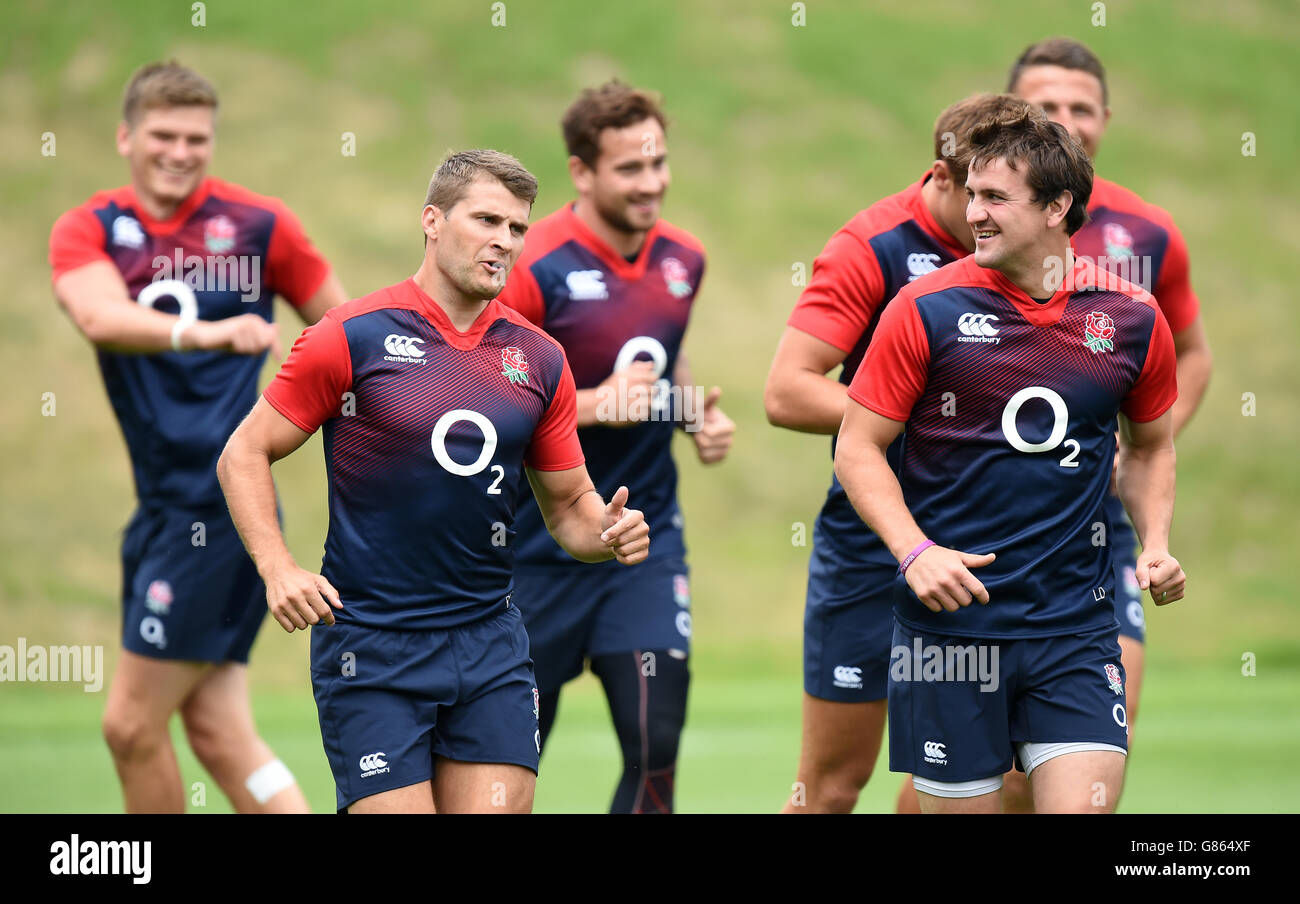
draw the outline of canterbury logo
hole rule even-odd
[[[961,333],[967,336],[990,337],[996,336],[999,331],[988,323],[991,321],[998,321],[998,317],[991,314],[981,314],[965,313],[959,318],[958,327]]]
[[[927,762],[942,762],[946,761],[945,743],[928,741],[924,742],[923,749]]]
[[[906,262],[910,274],[909,282],[939,268],[940,255],[932,253],[918,253],[909,253]]]
[[[384,340],[384,346],[389,355],[398,357],[421,358],[426,354],[418,346],[423,344],[424,340],[390,333]]]
[[[1001,339],[997,337],[999,330],[991,325],[990,321],[997,321],[998,317],[991,314],[964,313],[959,319],[957,325],[959,330],[963,335],[958,337],[958,342],[973,342],[999,344]]]
[[[833,668],[833,684],[838,687],[851,688],[862,688],[861,672],[861,668],[840,665]]]
[[[359,761],[359,766],[363,773],[364,778],[366,774],[370,774],[387,767],[387,762],[382,758],[386,755],[383,751],[362,756]]]

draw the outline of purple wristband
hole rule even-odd
[[[899,574],[904,574],[908,568],[921,553],[930,547],[936,545],[934,541],[927,539],[917,546],[901,563],[898,570]]]

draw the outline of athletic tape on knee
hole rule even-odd
[[[259,804],[264,804],[277,794],[295,784],[292,774],[281,760],[275,759],[258,768],[245,781],[246,788]]]

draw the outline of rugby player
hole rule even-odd
[[[249,701],[246,672],[250,649],[265,613],[263,587],[236,534],[222,499],[215,472],[217,457],[240,417],[256,399],[258,376],[269,349],[279,351],[271,301],[279,293],[309,325],[346,299],[340,283],[284,203],[206,175],[213,148],[218,98],[212,86],[198,74],[172,61],[143,66],[128,83],[116,141],[130,171],[129,185],[100,193],[58,218],[49,240],[54,295],[95,350],[109,399],[126,440],[139,504],[122,541],[122,651],[109,690],[102,725],[130,812],[184,812],[186,796],[167,728],[171,715],[179,711],[192,751],[240,812],[306,811],[307,803],[289,771],[256,733]]]
[[[632,580],[614,567],[583,567],[564,554],[530,506],[520,512],[516,578],[518,600],[532,641],[539,685],[543,744],[555,721],[562,685],[583,673],[585,659],[604,687],[623,757],[623,770],[609,809],[617,813],[665,813],[673,811],[676,759],[686,711],[691,623],[689,577],[671,446],[675,428],[686,428],[702,463],[721,462],[730,447],[735,426],[717,404],[721,390],[716,386],[705,396],[696,390],[682,345],[705,266],[704,249],[693,236],[659,218],[669,179],[664,113],[654,96],[614,81],[580,94],[561,122],[576,199],[534,224],[524,256],[500,298],[561,342],[576,378],[579,435],[593,481],[603,494],[627,484],[656,531],[655,552]]]
[[[979,95],[953,104],[939,115],[933,131],[933,163],[917,182],[859,212],[833,235],[814,263],[812,278],[798,300],[779,345],[766,384],[765,405],[769,421],[779,427],[835,436],[843,418],[846,393],[888,302],[912,281],[973,251],[975,239],[966,221],[967,134],[974,125],[998,116],[1023,112],[1027,104],[1007,95]],[[795,789],[783,811],[789,813],[851,812],[874,767],[885,727],[887,674],[893,625],[892,593],[897,564],[884,544],[862,523],[835,477],[814,527],[805,612],[804,655],[803,739]],[[901,440],[888,450],[891,464],[896,466]],[[837,380],[826,375],[843,364]]]
[[[1089,220],[1072,239],[1077,255],[1090,258],[1096,265],[1152,292],[1172,331],[1177,357],[1178,399],[1172,410],[1174,436],[1178,437],[1201,402],[1211,376],[1212,358],[1197,299],[1189,280],[1189,254],[1182,235],[1168,213],[1125,188],[1097,176],[1088,206]],[[1049,118],[1065,126],[1095,160],[1111,114],[1106,76],[1101,62],[1085,45],[1067,38],[1054,38],[1027,47],[1012,67],[1007,90],[1043,108]],[[1135,578],[1136,537],[1113,486],[1106,507],[1118,575],[1114,603],[1120,627],[1120,643],[1125,671],[1130,743],[1137,714],[1143,672],[1145,627],[1141,593]],[[1022,780],[1009,779],[1003,791],[1008,808],[1028,805],[1028,790]]]
[[[1073,257],[1069,237],[1083,225],[1093,171],[1083,147],[1036,110],[1016,119],[990,121],[971,132],[967,220],[977,239],[974,255],[914,281],[888,306],[853,382],[836,452],[836,472],[853,505],[899,560],[889,686],[891,770],[912,773],[922,812],[999,812],[1003,775],[1016,762],[1027,773],[1036,812],[1112,812],[1122,787],[1127,739],[1123,676],[1113,604],[1115,577],[1111,549],[1093,542],[1111,480],[1117,420],[1123,432],[1117,485],[1143,547],[1135,565],[1138,583],[1159,605],[1182,599],[1186,578],[1167,548],[1175,492],[1171,408],[1177,398],[1174,347],[1168,325],[1149,293]],[[886,458],[887,448],[906,430],[897,473]],[[975,659],[994,664],[990,674],[971,674]]]
[[[640,562],[649,550],[649,529],[641,512],[626,508],[627,487],[616,487],[605,504],[587,474],[577,436],[574,381],[560,345],[496,299],[521,251],[538,182],[514,157],[495,151],[475,150],[450,155],[435,172],[423,207],[424,257],[414,277],[338,308],[301,336],[283,367],[228,444],[217,467],[235,523],[266,584],[268,607],[286,632],[311,626],[311,672],[325,749],[335,778],[337,808],[351,812],[530,812],[541,745],[532,661],[512,582],[514,519],[525,472],[542,518],[561,549],[583,561]],[[322,428],[332,504],[321,573],[299,568],[286,548],[276,520],[271,463],[293,452]]]

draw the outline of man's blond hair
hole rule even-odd
[[[204,106],[216,112],[218,108],[218,96],[212,84],[195,72],[173,60],[145,65],[134,74],[126,88],[123,105],[123,121],[132,129],[147,110],[171,107]]]

